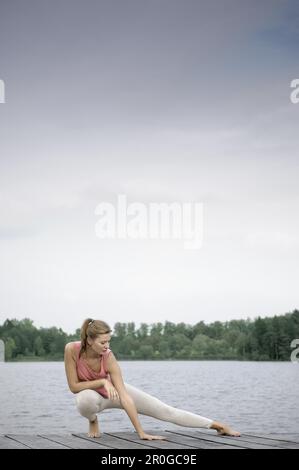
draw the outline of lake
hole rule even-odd
[[[299,363],[277,362],[202,361],[119,361],[125,381],[159,398],[170,405],[190,411],[215,420],[222,421],[243,432],[270,433],[277,432],[298,433],[299,415]],[[0,363],[0,393],[1,397],[0,422],[0,434],[9,433],[58,433],[85,432],[87,428],[87,420],[79,415],[74,405],[74,396],[67,387],[63,362],[34,362],[30,363]],[[98,416],[102,432],[135,430],[124,410],[114,409],[105,411]],[[140,419],[145,429],[156,429],[161,431],[165,429],[183,429],[176,425],[140,415]]]

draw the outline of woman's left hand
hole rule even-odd
[[[140,439],[147,440],[162,440],[166,439],[165,437],[161,436],[159,436],[147,434],[144,432],[143,432],[139,434]]]

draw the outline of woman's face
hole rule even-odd
[[[111,339],[111,335],[109,334],[100,334],[102,335],[98,335],[94,340],[90,338],[88,342],[89,342],[91,349],[97,353],[98,354],[102,354],[109,348],[109,344]]]

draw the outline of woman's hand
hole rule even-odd
[[[108,398],[111,400],[119,400],[119,396],[117,391],[110,381],[106,379],[104,385],[104,387],[108,394]]]
[[[140,433],[139,434],[140,439],[147,440],[165,440],[166,438],[162,436],[159,436],[147,434],[144,432]]]

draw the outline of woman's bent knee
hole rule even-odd
[[[86,390],[82,390],[82,391],[76,394],[75,398],[77,406],[84,406],[85,403],[94,403],[98,401],[98,394],[95,390],[87,389]]]
[[[99,410],[99,394],[95,391],[90,389],[86,389],[78,393],[75,398],[76,402],[77,408],[80,414],[90,420],[95,420],[95,415]]]

